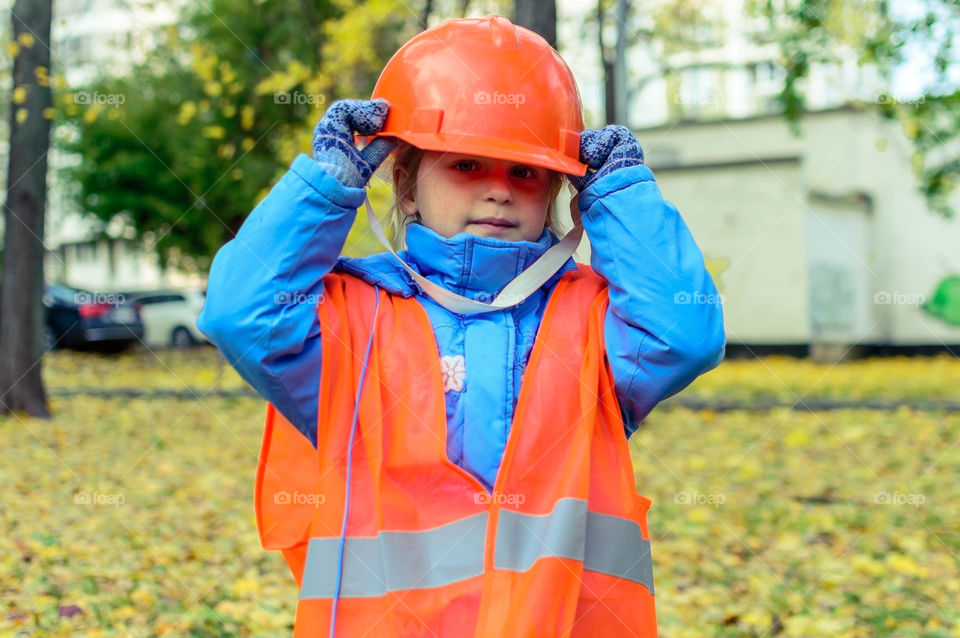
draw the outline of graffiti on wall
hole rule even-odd
[[[854,274],[847,266],[830,263],[815,263],[810,266],[810,310],[811,328],[814,335],[821,335],[853,332],[857,329],[855,307],[857,298]]]
[[[921,307],[926,313],[950,325],[960,327],[960,275],[949,275],[940,281],[935,291]]]

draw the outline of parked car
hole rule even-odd
[[[163,347],[167,346],[183,348],[206,342],[207,338],[196,328],[196,320],[203,306],[205,295],[203,291],[189,290],[165,290],[160,291],[132,293],[130,297],[140,304],[140,310],[145,329],[144,343],[150,347]]]
[[[138,305],[121,293],[96,293],[59,284],[49,284],[44,287],[43,300],[46,310],[45,350],[66,347],[81,349],[97,349],[111,351],[120,351],[140,341],[145,333]]]

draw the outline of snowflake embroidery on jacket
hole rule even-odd
[[[456,356],[443,355],[440,362],[444,388],[444,392],[452,391],[461,392],[463,389],[463,384],[466,372],[465,365],[465,360],[463,355],[454,355]]]

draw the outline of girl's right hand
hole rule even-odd
[[[314,158],[328,174],[338,179],[346,187],[364,187],[372,174],[383,161],[396,147],[397,143],[394,138],[377,137],[361,150],[354,145],[354,132],[364,135],[371,135],[379,131],[385,123],[390,105],[383,99],[369,101],[359,100],[339,100],[330,105],[316,127],[313,142]]]

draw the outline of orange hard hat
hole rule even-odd
[[[582,176],[587,166],[579,161],[580,133],[584,127],[580,96],[573,74],[558,53],[539,34],[515,25],[502,16],[491,15],[484,18],[450,20],[417,35],[401,47],[384,67],[371,98],[387,100],[391,107],[384,127],[378,135],[396,137],[424,150],[454,152],[517,161]]]

